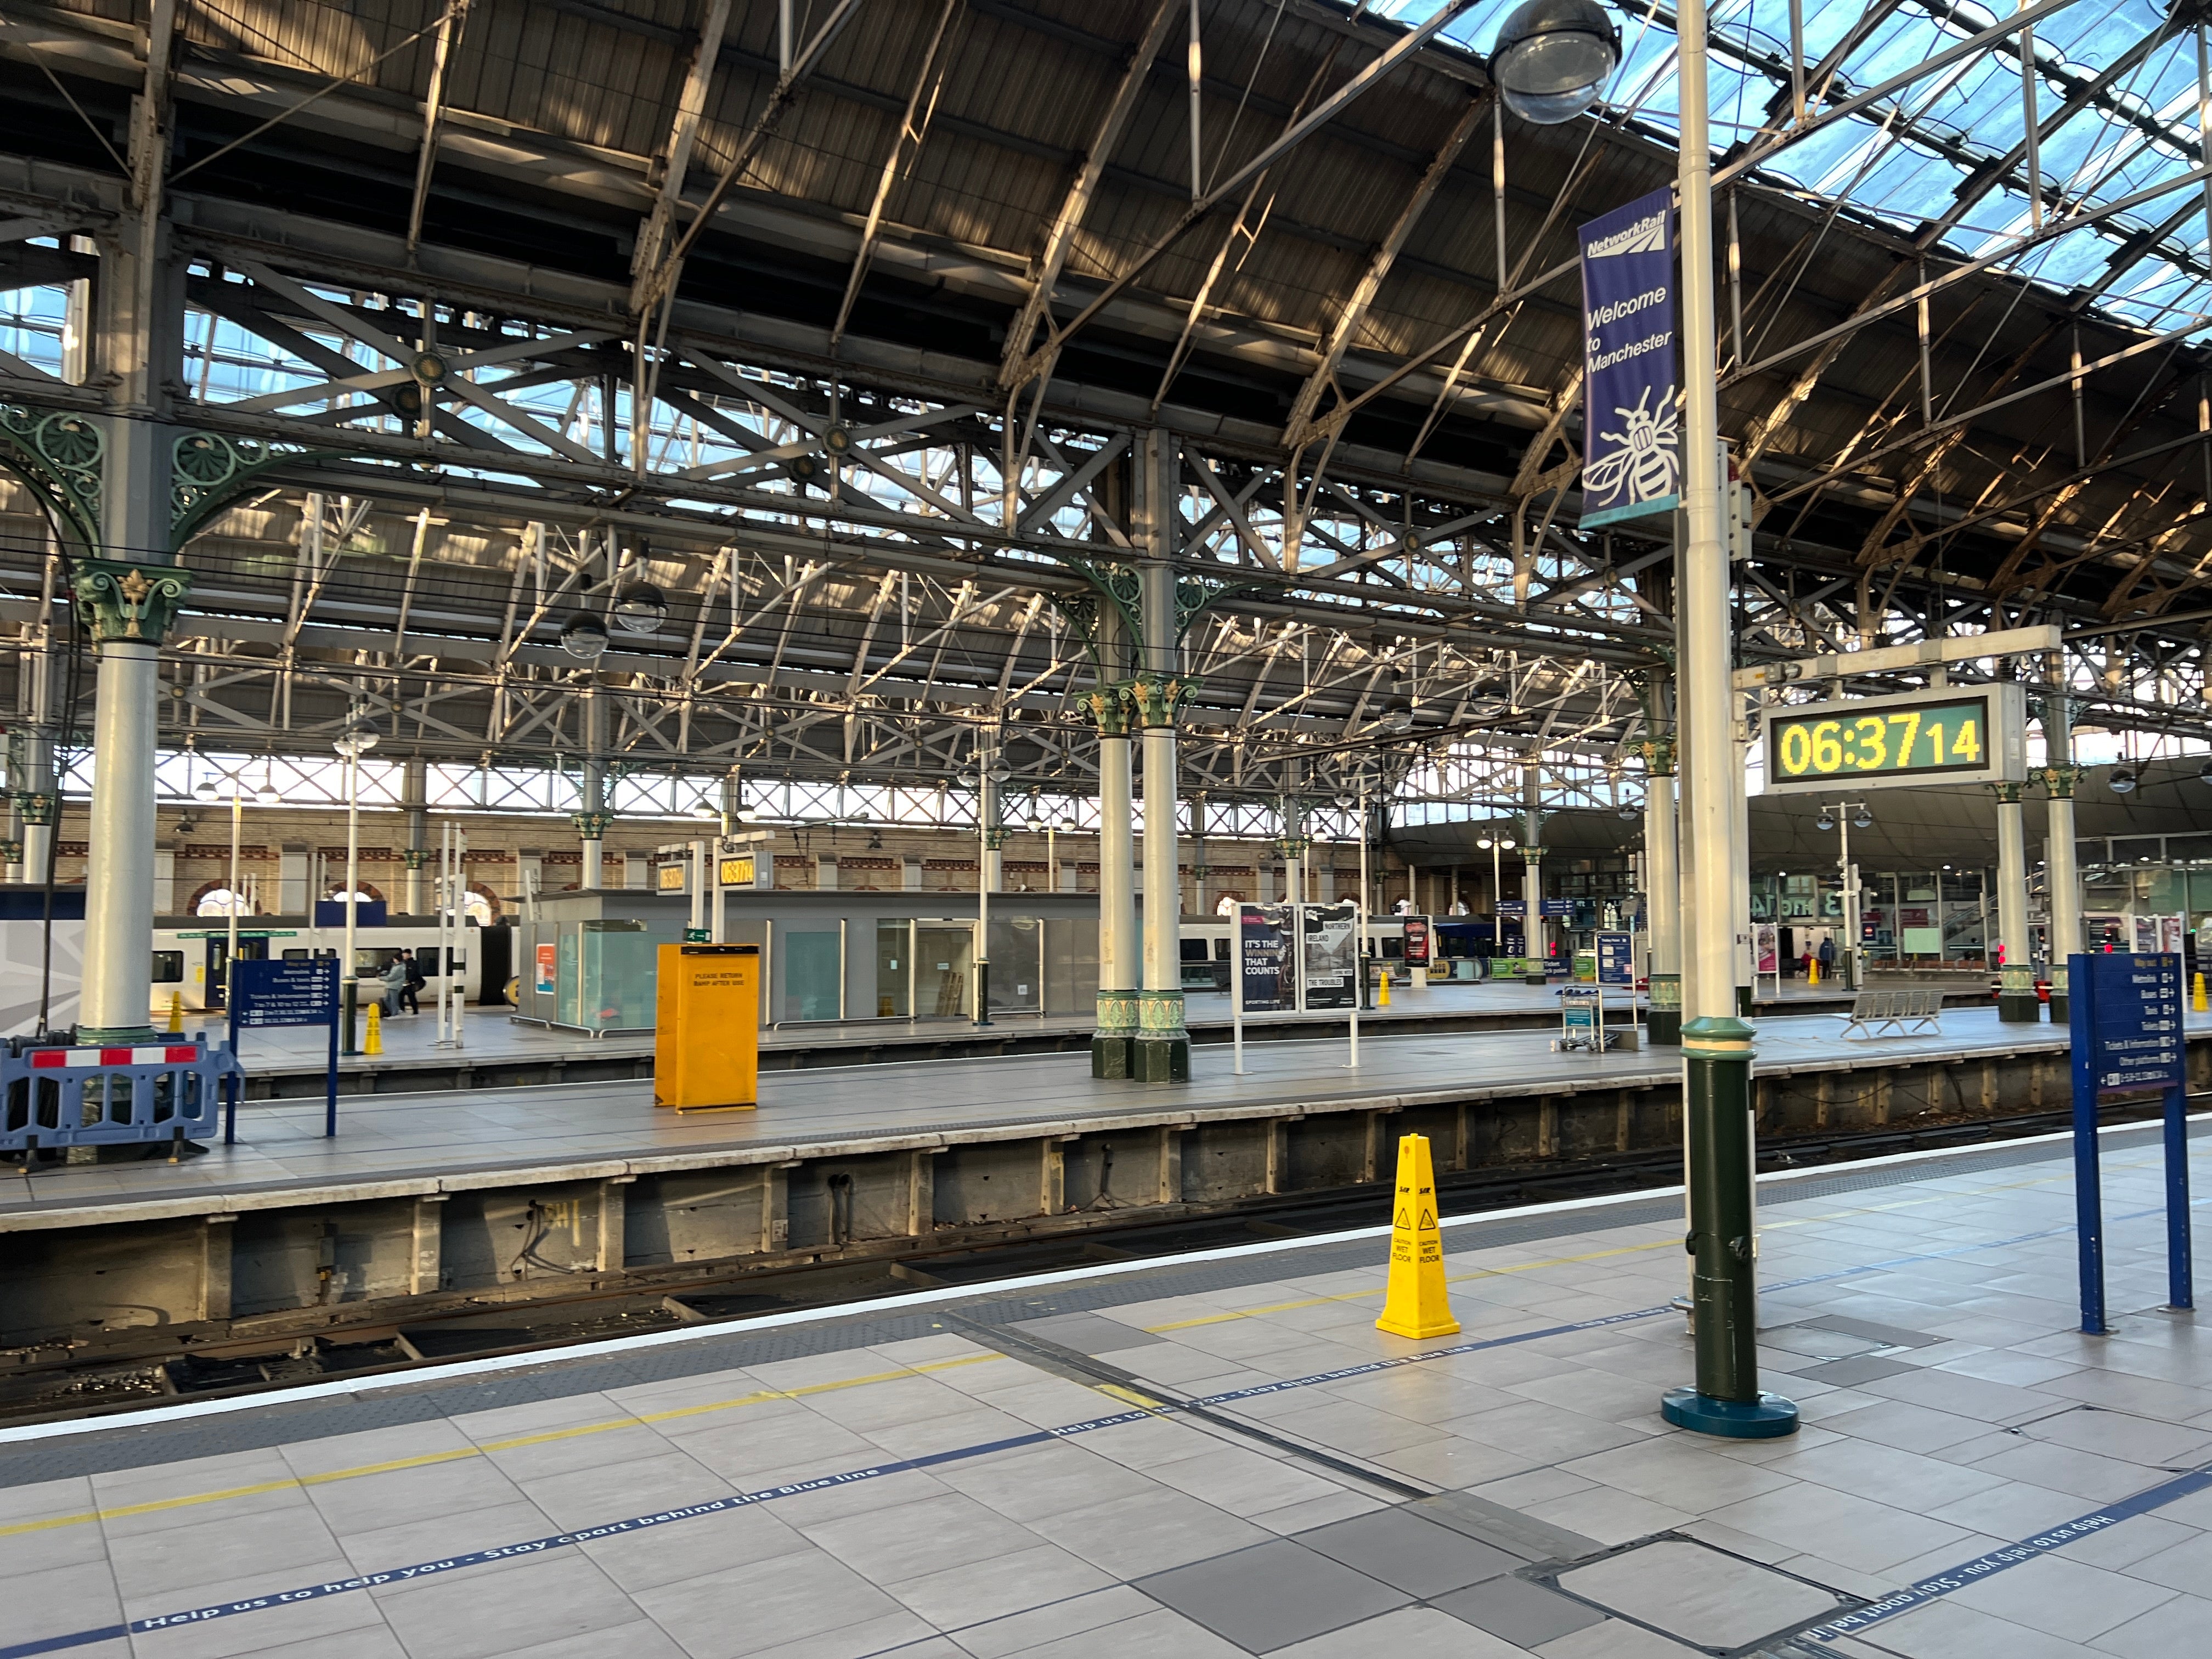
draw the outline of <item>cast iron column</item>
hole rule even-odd
[[[2068,965],[2071,955],[2081,952],[2081,908],[2075,830],[2073,792],[2079,773],[2070,757],[2070,711],[2064,693],[2055,691],[2043,703],[2042,723],[2048,763],[2040,774],[2047,793],[2046,860],[2050,914],[2051,977],[2050,1017],[2054,1025],[2067,1025],[2069,1017]]]
[[[2024,811],[2021,784],[2003,783],[1990,786],[1996,798],[1998,856],[1997,885],[1999,933],[2003,951],[1997,1002],[2000,1023],[2037,1024],[2039,1012],[2028,933]]]
[[[160,643],[191,585],[189,572],[173,565],[87,559],[76,566],[74,590],[80,610],[90,623],[97,654],[93,793],[89,815],[85,939],[78,1036],[87,1042],[121,1043],[150,1039],[151,943],[154,913],[154,854]]]
[[[1541,913],[1543,896],[1540,763],[1532,754],[1524,773],[1523,898],[1525,902],[1523,982],[1541,987],[1548,982],[1548,928]]]
[[[1092,1043],[1093,1076],[1103,1079],[1125,1079],[1133,1075],[1133,1048],[1137,1026],[1137,970],[1133,921],[1133,852],[1131,743],[1126,687],[1109,684],[1095,689],[1084,701],[1099,731],[1099,988],[1097,994],[1097,1021]]]
[[[1145,1082],[1183,1082],[1189,1078],[1188,1035],[1184,1023],[1184,995],[1181,986],[1180,916],[1176,739],[1173,721],[1185,689],[1182,681],[1148,670],[1138,676],[1129,690],[1141,733],[1144,768],[1144,817],[1143,973],[1132,1075]]]
[[[1671,738],[1655,738],[1643,745],[1648,773],[1645,818],[1646,892],[1649,916],[1649,1039],[1656,1045],[1676,1046],[1681,1042],[1680,892],[1677,842],[1674,745]]]
[[[1682,374],[1685,396],[1682,453],[1686,543],[1680,561],[1678,627],[1682,651],[1680,708],[1686,758],[1684,840],[1696,842],[1695,890],[1686,906],[1685,1116],[1690,1225],[1685,1245],[1693,1259],[1694,1385],[1667,1391],[1662,1413],[1677,1426],[1730,1437],[1770,1437],[1795,1431],[1795,1404],[1760,1391],[1758,1376],[1753,1187],[1752,1030],[1737,1014],[1733,887],[1746,878],[1748,850],[1738,842],[1734,797],[1741,788],[1731,678],[1729,566],[1722,536],[1705,0],[1687,0],[1678,12]]]

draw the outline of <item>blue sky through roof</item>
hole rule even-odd
[[[2022,145],[2027,128],[2017,36],[1996,47],[1924,76],[1879,103],[1778,153],[1757,174],[1764,183],[1841,204],[1844,216],[1903,233],[1960,212],[1939,248],[1955,256],[1983,255],[2030,231],[2034,218],[2022,163],[1959,210],[1961,186],[1977,167],[2005,159]],[[2166,24],[2164,7],[2147,0],[2080,0],[2043,20],[2034,33],[2035,92],[2045,220],[2061,219],[2188,173],[2200,156],[2197,37],[2191,29],[2146,47]],[[1999,265],[2060,292],[2105,283],[2098,308],[2144,329],[2172,330],[2212,314],[2205,198],[2193,184],[2004,259]],[[1711,117],[1715,151],[1723,155],[1778,118],[1789,118],[1789,0],[1718,0],[1711,12]],[[1991,25],[2000,14],[1972,0],[1905,0],[1844,58],[1834,91],[1840,96],[1875,86]],[[1670,142],[1679,131],[1673,7],[1647,4],[1616,7],[1626,51],[1601,109],[1607,117]],[[1807,71],[1844,40],[1868,9],[1863,0],[1802,0]],[[1445,29],[1446,38],[1486,55],[1514,0],[1486,0]],[[1382,0],[1370,10],[1409,23],[1434,15],[1443,0]],[[2115,276],[2110,268],[2124,244],[2162,231],[2154,247]],[[2054,128],[2070,99],[2081,104]]]

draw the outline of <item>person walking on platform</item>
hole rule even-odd
[[[388,964],[382,978],[382,992],[380,1000],[385,1017],[391,1017],[398,1012],[402,998],[406,994],[408,981],[408,964],[404,954],[394,957]]]
[[[422,966],[412,951],[403,951],[400,959],[404,967],[405,977],[399,1000],[405,1012],[420,1014],[419,994],[428,982]]]

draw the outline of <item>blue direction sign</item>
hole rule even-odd
[[[2163,1096],[2170,1307],[2193,1307],[2193,1270],[2185,1125],[2186,1082],[2183,962],[2179,953],[2100,953],[2071,955],[2068,963],[2076,1196],[2082,1330],[2092,1334],[2106,1331],[2099,1142],[2099,1108],[2112,1099]]]
[[[1547,918],[1560,918],[1571,917],[1574,912],[1575,905],[1571,899],[1546,898],[1540,901],[1540,915]]]
[[[335,1024],[338,1018],[338,960],[334,957],[301,960],[240,960],[231,966],[230,1002],[233,1022],[241,1027],[293,1027]]]
[[[1599,932],[1595,939],[1597,969],[1597,981],[1600,984],[1632,987],[1634,981],[1633,935],[1628,933],[1614,932]]]
[[[1494,913],[1500,916],[1525,917],[1527,914],[1527,904],[1525,899],[1501,899],[1497,902]]]
[[[236,1054],[240,1028],[325,1026],[330,1032],[326,1067],[325,1136],[337,1134],[337,1088],[340,1014],[340,961],[334,956],[291,960],[241,960],[229,965],[228,998],[231,1048]],[[225,1142],[235,1140],[235,1081],[227,1113]]]

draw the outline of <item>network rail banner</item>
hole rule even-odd
[[[1583,301],[1585,395],[1582,524],[1585,528],[1674,510],[1680,501],[1680,471],[1672,191],[1662,189],[1581,227],[1580,235]]]

